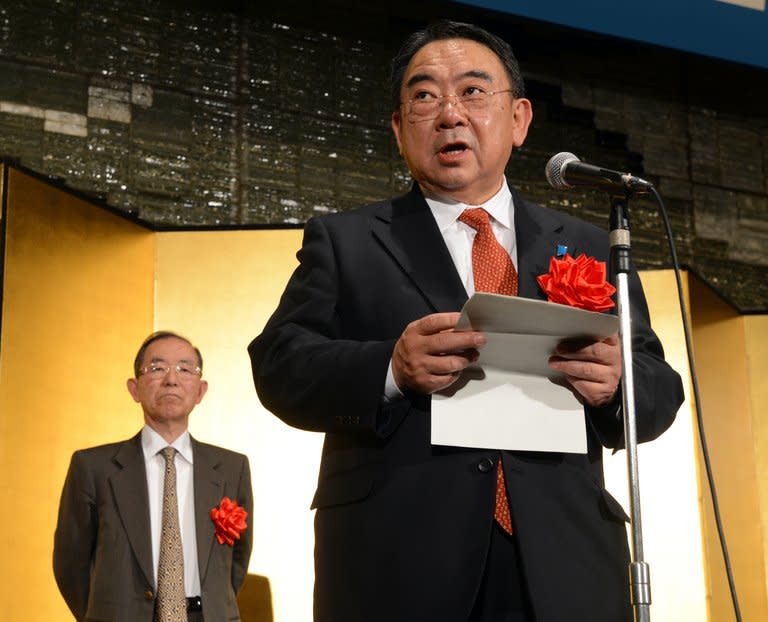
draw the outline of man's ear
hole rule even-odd
[[[401,129],[402,118],[401,117],[399,111],[397,111],[392,113],[391,118],[391,127],[395,136],[399,152],[401,156],[402,156]]]
[[[532,105],[529,99],[523,98],[518,98],[513,101],[513,109],[512,113],[514,118],[513,131],[513,146],[518,148],[522,146],[527,136],[528,130],[532,121],[533,116]]]
[[[198,392],[198,395],[195,403],[198,404],[200,403],[206,393],[208,388],[208,384],[206,380],[201,380]]]
[[[129,378],[127,381],[127,389],[136,403],[140,402],[137,379],[135,378]]]

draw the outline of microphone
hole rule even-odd
[[[599,167],[581,162],[577,156],[568,152],[561,152],[551,157],[545,170],[547,180],[552,187],[557,190],[568,190],[578,186],[607,192],[615,195],[620,194],[633,193],[644,194],[650,192],[653,185],[649,182],[633,175]]]

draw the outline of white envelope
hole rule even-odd
[[[457,330],[480,330],[486,333],[487,344],[481,348],[479,359],[454,385],[432,397],[432,444],[479,448],[586,453],[586,432],[583,408],[570,389],[558,384],[558,375],[546,363],[560,340],[573,337],[606,337],[618,332],[619,322],[617,316],[592,312],[544,301],[477,292],[465,303]]]

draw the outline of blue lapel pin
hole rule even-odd
[[[557,259],[561,259],[565,256],[568,251],[568,246],[560,244],[557,244],[556,257]]]

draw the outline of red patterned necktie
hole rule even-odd
[[[483,208],[470,208],[463,211],[458,219],[476,230],[472,251],[472,266],[475,291],[488,292],[514,296],[518,294],[518,274],[508,253],[498,241],[491,227],[488,213]],[[497,469],[497,479],[494,517],[501,527],[510,535],[513,531],[500,454]]]

